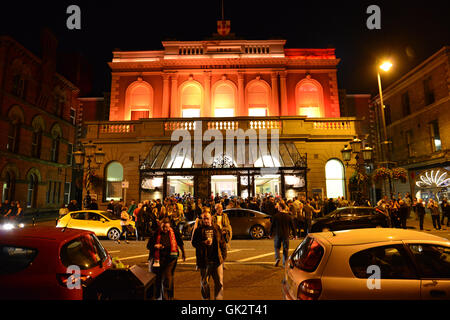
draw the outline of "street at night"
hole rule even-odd
[[[305,301],[325,301],[313,315],[353,313],[343,304],[353,302],[450,301],[450,30],[447,1],[435,0],[418,3],[396,1],[298,2],[283,0],[267,3],[229,0],[128,2],[82,1],[2,2],[0,8],[0,301],[82,301],[97,306],[98,301],[130,301],[109,309],[133,310],[133,303],[146,301],[150,318],[156,310],[166,312],[166,318],[242,318],[275,319],[292,310],[306,318]],[[414,304],[396,308],[413,312]],[[370,309],[384,317],[383,307]],[[132,312],[122,317],[137,317]]]

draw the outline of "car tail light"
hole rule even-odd
[[[309,279],[311,280],[306,280],[300,283],[297,293],[297,298],[300,300],[317,300],[319,297],[321,293],[322,289],[321,280],[319,279]]]
[[[63,274],[57,274],[57,278],[58,282],[61,286],[69,288],[68,287],[68,283],[69,281],[73,282],[70,284],[74,285],[76,284],[76,280],[78,280],[74,277],[70,277],[75,274],[70,273],[65,273]],[[91,278],[89,275],[87,276],[80,275],[80,285],[86,285]]]

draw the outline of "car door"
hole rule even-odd
[[[97,236],[102,236],[106,235],[107,224],[106,219],[102,216],[94,212],[88,212],[88,226],[89,230],[94,232]]]
[[[450,299],[450,247],[442,245],[417,243],[408,243],[407,246],[413,255],[421,280],[421,298],[427,300],[431,299],[436,300],[442,299],[446,300]]]
[[[359,251],[351,255],[349,259],[349,265],[352,275],[351,277],[332,277],[328,285],[329,289],[327,295],[329,299],[356,299],[371,300],[375,299],[390,300],[416,300],[420,299],[420,280],[416,272],[410,256],[401,243],[389,245],[380,245]]]
[[[88,212],[84,211],[81,211],[77,212],[71,213],[71,217],[67,225],[68,228],[78,229],[82,229],[84,230],[88,229],[89,220],[88,219]]]

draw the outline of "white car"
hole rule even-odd
[[[307,236],[290,257],[285,267],[285,275],[282,285],[284,298],[288,300],[298,300],[337,299],[352,300],[360,299],[367,300],[379,299],[386,300],[399,299],[403,300],[412,299],[416,300],[425,299],[450,299],[450,241],[440,237],[421,232],[401,229],[380,228],[311,233]]]

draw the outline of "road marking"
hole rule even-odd
[[[123,257],[125,258],[118,257],[118,259],[122,261],[123,260],[129,260],[137,258],[148,257],[148,254],[144,255],[142,255],[127,257]],[[232,250],[228,251],[228,253],[232,253],[242,251],[241,249],[234,249],[236,250]],[[196,258],[196,256],[194,256],[192,257],[186,258],[186,262],[188,260],[191,260]]]
[[[235,261],[238,262],[245,262],[253,260],[264,257],[276,254],[274,252],[270,252],[270,253],[260,255],[247,258]],[[295,249],[289,249],[289,251],[293,251]]]

